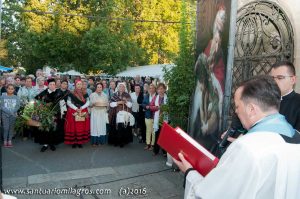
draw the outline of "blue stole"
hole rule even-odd
[[[287,122],[284,116],[278,113],[277,113],[275,114],[274,114],[267,116],[261,120],[253,126],[251,128],[248,132],[248,133],[252,133],[264,131],[277,133],[291,138],[292,137],[293,137],[295,133],[295,129]]]

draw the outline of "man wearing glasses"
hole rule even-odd
[[[280,105],[280,113],[285,116],[287,121],[298,131],[300,131],[300,94],[299,94],[294,91],[294,87],[296,82],[296,74],[294,65],[291,63],[286,61],[282,61],[282,62],[275,63],[272,67],[270,74],[276,82],[278,85],[280,89],[282,98]]]
[[[294,65],[290,62],[286,61],[282,61],[275,63],[272,67],[270,74],[276,82],[280,89],[281,95],[281,100],[279,113],[285,116],[286,120],[292,125],[292,127],[298,131],[293,138],[284,137],[285,140],[290,143],[300,143],[300,133],[299,135],[300,129],[300,95],[294,91],[294,87],[296,83],[296,74]],[[226,139],[230,142],[234,142],[237,138],[229,137]],[[238,119],[236,127],[242,125]],[[221,135],[222,140],[226,133],[226,132]]]

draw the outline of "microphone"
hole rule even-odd
[[[228,142],[227,138],[230,137],[231,137],[235,134],[236,130],[231,128],[232,129],[227,130],[226,134],[225,134],[223,139],[219,142],[219,147],[221,148],[225,148],[227,146]]]

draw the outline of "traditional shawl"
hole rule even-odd
[[[75,88],[72,94],[76,97],[81,101],[85,103],[86,101],[85,97],[83,96],[87,93],[82,89],[80,89],[76,88],[76,86],[78,82],[83,82],[79,80],[78,80],[76,81],[75,82]]]
[[[131,108],[127,107],[127,105],[125,104],[123,105],[118,105],[117,107],[111,108],[110,107],[109,114],[109,120],[111,124],[114,122],[114,118],[116,118],[116,115],[119,111],[124,110],[128,112],[131,112]],[[116,102],[124,100],[130,102],[132,102],[130,95],[126,92],[120,93],[118,90],[112,97],[110,101],[110,103],[112,102]]]

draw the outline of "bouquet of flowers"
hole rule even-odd
[[[53,107],[51,103],[47,103],[40,101],[36,100],[38,101],[34,101],[27,103],[23,110],[21,111],[19,116],[16,121],[16,131],[19,132],[23,132],[26,127],[30,126],[34,126],[38,127],[39,130],[48,132],[52,130],[56,130],[56,112],[57,114],[56,106]]]
[[[169,120],[169,106],[166,104],[164,104],[160,106],[160,110],[159,123],[160,127],[163,123],[164,122],[168,122]]]

